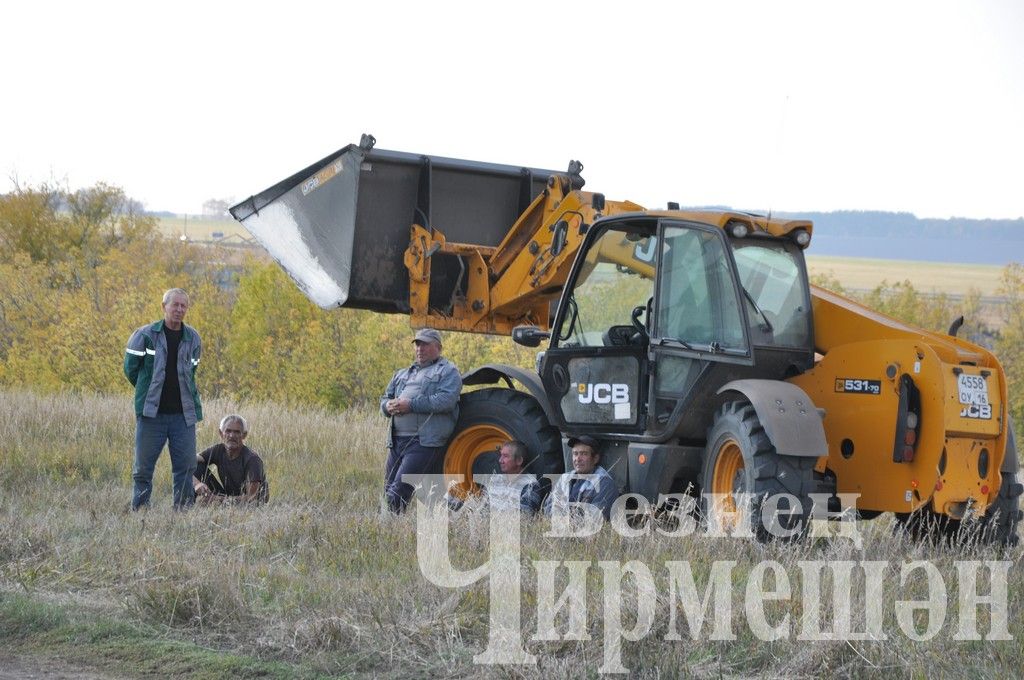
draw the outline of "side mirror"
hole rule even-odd
[[[540,330],[538,327],[524,325],[515,327],[512,332],[512,340],[517,344],[527,347],[535,348],[539,346],[542,340],[550,338],[550,332]]]
[[[559,220],[554,226],[554,233],[552,238],[551,251],[552,256],[558,257],[564,249],[567,241],[568,222],[564,220]]]

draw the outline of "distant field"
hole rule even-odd
[[[218,241],[224,239],[231,243],[247,242],[252,237],[237,221],[225,219],[213,219],[194,216],[170,218],[159,218],[159,227],[162,233],[171,238],[180,238],[183,234],[191,241]]]
[[[995,296],[1003,267],[996,265],[932,263],[926,262],[827,256],[818,256],[808,253],[807,259],[811,275],[832,273],[847,290],[871,290],[884,280],[891,284],[909,279],[918,291],[925,293],[965,294],[972,288],[976,288],[985,296]],[[160,229],[168,237],[179,238],[183,235],[194,241],[225,241],[229,243],[246,243],[251,241],[251,236],[237,221],[191,217],[160,218]]]
[[[896,260],[883,260],[829,256],[815,256],[808,253],[807,260],[811,274],[832,274],[846,289],[859,290],[871,290],[884,280],[891,284],[907,280],[921,293],[965,294],[972,288],[979,290],[983,296],[996,296],[1003,267],[995,265],[937,263]]]

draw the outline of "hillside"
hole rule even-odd
[[[1024,217],[1013,220],[981,220],[956,217],[947,219],[919,218],[909,213],[895,213],[872,211],[838,211],[834,212],[778,213],[795,218],[812,220],[815,224],[813,246],[814,254],[861,258],[976,264],[1004,265],[1024,261]]]

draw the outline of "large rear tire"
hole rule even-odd
[[[1019,461],[1012,423],[1009,428],[1007,445],[1001,470],[1001,482],[999,494],[981,517],[964,522],[935,512],[928,508],[923,508],[912,513],[896,513],[897,531],[902,531],[917,541],[937,541],[941,540],[966,544],[996,545],[1002,547],[1013,547],[1019,544],[1018,525],[1024,515],[1020,507],[1020,497],[1024,492],[1024,488],[1018,479]]]
[[[984,515],[971,520],[958,520],[925,508],[909,513],[896,513],[897,528],[907,534],[912,540],[922,542],[946,542],[964,545],[993,545],[1003,547],[1013,547],[1019,543],[1018,524],[1024,515],[1019,506],[1019,499],[1024,488],[1018,481],[1016,473],[1003,472],[999,495],[988,507]]]
[[[1019,544],[1018,525],[1024,515],[1020,507],[1020,498],[1024,492],[1024,486],[1020,483],[1018,475],[1020,466],[1015,437],[1014,429],[1011,422],[1009,426],[1007,444],[1001,471],[1002,480],[998,497],[989,507],[985,515],[981,518],[982,532],[982,540],[1002,546],[1013,547]]]
[[[1019,481],[1016,473],[1003,472],[1000,492],[996,500],[990,504],[985,514],[980,519],[980,536],[983,543],[1007,547],[1013,547],[1019,543],[1018,524],[1024,515],[1020,509],[1019,500],[1024,488]]]
[[[478,489],[472,481],[474,474],[498,474],[497,452],[501,444],[509,440],[519,440],[525,444],[529,451],[524,470],[535,475],[560,474],[564,469],[560,432],[549,423],[543,411],[533,396],[524,392],[503,388],[488,388],[461,394],[460,415],[453,434],[449,441],[443,464],[443,473],[453,482],[460,474],[464,481],[452,488],[453,495],[462,498]]]
[[[730,533],[740,521],[747,522],[756,538],[762,542],[783,536],[798,538],[806,533],[812,508],[810,494],[820,490],[814,471],[816,458],[782,456],[774,449],[752,405],[744,401],[734,401],[724,405],[717,415],[708,436],[702,471],[702,507],[707,524]],[[778,511],[766,517],[762,511],[770,498]]]

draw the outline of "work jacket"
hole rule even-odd
[[[153,417],[157,415],[164,382],[168,348],[164,329],[164,320],[143,326],[135,331],[128,342],[124,362],[124,374],[135,387],[135,416]],[[201,356],[201,342],[199,334],[192,327],[182,323],[183,330],[177,353],[177,376],[179,380],[182,402],[182,414],[190,427],[203,418],[200,397],[195,382],[195,371]]]
[[[582,476],[571,470],[561,475],[555,483],[551,492],[545,500],[543,509],[546,516],[555,512],[565,513],[572,503],[588,503],[600,509],[605,518],[609,520],[611,508],[618,495],[618,488],[613,478],[603,467],[597,466],[592,473]]]
[[[462,385],[461,376],[456,366],[441,356],[432,363],[422,367],[415,363],[396,372],[389,383],[380,402],[381,412],[387,417],[386,402],[401,395],[410,399],[411,411],[408,417],[414,420],[413,427],[421,445],[427,447],[439,447],[445,445],[454,430],[459,413],[458,403]],[[393,419],[389,424],[389,447],[393,444],[394,424]]]

